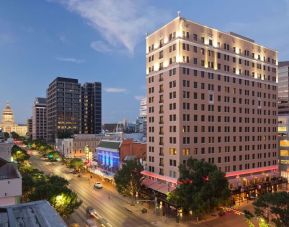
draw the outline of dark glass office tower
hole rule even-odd
[[[81,85],[79,84],[77,79],[65,78],[61,77],[57,77],[53,82],[51,82],[47,90],[47,142],[53,142],[57,136],[58,138],[69,137],[70,135],[80,133],[81,105]]]
[[[102,106],[101,95],[101,83],[97,82],[93,82],[95,83],[86,83],[82,86],[81,91],[81,107],[82,111],[81,118],[81,133],[84,134],[97,134],[101,133]]]

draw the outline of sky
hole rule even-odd
[[[145,36],[176,17],[177,11],[181,11],[181,16],[196,22],[225,31],[232,31],[251,38],[263,45],[279,51],[279,61],[289,60],[289,0],[126,0],[1,0],[0,5],[0,112],[4,107],[7,101],[11,104],[17,123],[25,123],[32,113],[32,105],[35,97],[45,97],[47,88],[50,82],[58,76],[69,77],[78,79],[80,83],[98,81],[102,83],[103,89],[103,122],[117,122],[124,119],[134,121],[139,114],[139,99],[145,95]]]

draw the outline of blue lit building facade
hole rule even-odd
[[[120,160],[120,155],[119,148],[121,143],[118,141],[101,141],[97,148],[96,147],[96,151],[94,155],[94,162],[95,160],[98,164],[98,166],[104,169],[112,172],[116,172],[119,168],[121,163]]]

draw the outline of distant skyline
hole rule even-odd
[[[25,1],[17,0],[10,0],[0,2],[0,112],[5,106],[7,100],[12,105],[16,122],[23,123],[32,115],[32,105],[35,97],[45,97],[48,84],[58,76],[76,78],[81,83],[99,81],[103,86],[103,122],[116,122],[126,118],[131,121],[135,120],[139,113],[139,99],[145,95],[145,32],[149,33],[176,17],[177,11],[181,11],[182,16],[193,21],[224,31],[231,31],[252,38],[258,43],[279,51],[279,61],[289,60],[289,0],[244,0],[240,1],[220,0],[216,1],[212,0],[157,0],[29,0]]]

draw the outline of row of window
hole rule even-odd
[[[230,44],[224,43],[223,44],[223,49],[227,51],[231,51],[235,54],[242,55],[253,59],[257,59],[260,61],[268,62],[269,63],[276,64],[276,60],[273,58],[263,56],[263,60],[260,54],[256,54],[252,51],[245,49],[243,52],[241,48],[234,47],[233,45],[232,50]],[[203,35],[199,40],[198,34],[194,34],[190,35],[190,33],[184,30],[181,37],[188,40],[193,40],[191,41],[197,42],[208,45],[209,46],[213,46],[213,39],[209,38],[208,37],[207,41]],[[169,41],[171,41],[176,38],[176,32],[173,32],[169,34]],[[159,48],[163,47],[164,43],[164,39],[163,38],[159,40]],[[155,50],[155,48],[154,44],[153,44],[149,46],[148,51],[150,52]],[[216,48],[221,48],[221,44],[222,43],[218,42],[216,44]]]
[[[243,142],[248,142],[263,141],[265,136],[257,136],[259,137],[251,136],[241,136],[226,136],[222,137],[220,136],[216,137],[212,136],[204,137],[198,137],[194,136],[196,137],[183,137],[182,142],[183,145],[186,145],[191,144],[191,138],[193,139],[192,143],[195,144],[202,143],[202,144],[206,143],[211,144],[216,142],[218,143]],[[172,136],[170,137],[169,138],[169,143],[172,144],[176,144],[177,142],[177,137]],[[155,141],[155,137],[153,136],[148,136],[148,142],[154,143]],[[267,141],[271,141],[270,140],[274,141],[276,140],[276,136],[267,136]],[[160,141],[159,145],[163,145],[163,137],[159,137]],[[264,149],[266,149],[266,144],[264,144]],[[250,150],[249,147],[246,149],[246,146],[245,149],[246,150]],[[254,144],[252,148],[255,147]],[[269,143],[269,147],[270,149],[270,145]]]
[[[263,83],[259,82],[251,81],[244,79],[238,79],[234,77],[227,76],[223,76],[219,74],[209,73],[207,73],[204,71],[192,70],[188,68],[182,67],[181,69],[183,73],[183,74],[188,75],[192,74],[194,77],[200,76],[201,78],[205,78],[206,73],[207,75],[208,76],[207,78],[212,80],[216,79],[219,81],[223,81],[227,83],[239,84],[240,85],[245,84],[243,85],[248,86],[260,88],[264,88],[268,90],[272,90],[275,91],[277,90],[277,86]],[[174,69],[169,70],[169,76],[177,75],[176,74],[176,68],[172,68]],[[149,76],[148,81],[149,84],[154,82],[154,78],[156,77],[150,77]],[[160,82],[163,81],[163,73],[161,73],[157,76],[159,76],[159,80]]]

